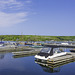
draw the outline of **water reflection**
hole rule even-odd
[[[50,73],[60,72],[61,69],[63,65],[69,64],[70,63],[75,62],[75,61],[71,61],[67,62],[68,61],[64,62],[55,64],[51,64],[44,62],[40,62],[42,61],[35,60],[35,64],[36,63],[42,67],[43,71]]]
[[[34,56],[36,54],[26,54],[22,55],[14,55],[11,57],[15,58],[19,58],[23,57]]]
[[[0,53],[0,59],[4,59],[5,53]]]
[[[42,67],[43,71],[50,73],[60,72],[60,68],[62,67],[57,67],[51,68],[53,67],[48,65],[50,64],[48,64],[45,62],[46,63],[42,62],[38,62],[36,59],[35,62],[36,63],[38,64]]]
[[[50,73],[60,72],[60,68],[62,67],[52,68],[46,66],[40,65],[42,67],[43,71]]]

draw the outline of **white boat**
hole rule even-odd
[[[53,51],[53,48],[44,48],[40,51],[41,52],[36,55],[35,56],[36,59],[45,60],[51,59],[57,57],[62,56],[67,54],[67,52],[62,52],[59,50],[57,50]]]

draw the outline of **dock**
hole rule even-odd
[[[26,55],[30,55],[34,54],[35,55],[41,51],[41,48],[32,48],[32,51],[31,49],[29,50],[20,51],[16,52],[12,52],[13,55],[15,56]]]
[[[34,48],[23,46],[17,46],[15,47],[0,47],[0,52],[6,52],[19,51],[25,51],[34,50]]]
[[[54,58],[50,59],[48,59],[48,60],[44,62],[45,61],[41,61],[35,60],[35,63],[39,64],[43,66],[45,66],[51,68],[56,68],[70,63],[75,62],[75,53],[70,53],[64,56]]]
[[[12,52],[12,54],[17,56],[20,55],[24,55],[35,54],[39,53],[39,51],[35,51],[34,50],[30,51],[22,51],[16,52]]]
[[[67,53],[69,54],[63,56],[50,59],[47,60],[47,64],[52,67],[56,67],[61,65],[73,62],[75,62],[75,53],[69,52],[71,53]]]
[[[56,48],[60,47],[67,48],[75,48],[75,43],[74,45],[72,44],[65,45],[63,44],[42,44],[42,46],[47,47]]]

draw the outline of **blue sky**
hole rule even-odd
[[[43,35],[58,36],[75,36],[75,0],[0,0],[0,35],[22,35],[20,34],[27,35]]]

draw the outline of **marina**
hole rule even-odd
[[[37,75],[40,74],[47,75],[45,74],[49,75],[53,73],[56,75],[60,74],[62,75],[63,72],[65,75],[65,72],[66,71],[66,73],[69,75],[73,73],[69,73],[72,71],[74,72],[73,74],[75,74],[74,70],[75,68],[74,66],[75,62],[75,53],[73,52],[69,52],[71,51],[67,52],[63,50],[66,48],[60,47],[56,47],[58,48],[51,46],[47,47],[44,45],[43,47],[43,45],[39,47],[37,45],[36,47],[32,45],[32,47],[29,45],[30,46],[26,45],[28,46],[24,45],[19,46],[13,45],[15,46],[7,45],[9,46],[2,48],[4,49],[0,49],[0,67],[1,65],[0,69],[2,70],[0,73],[2,75],[6,75],[4,74],[11,75],[9,74],[14,75],[12,74],[17,75],[15,74],[22,75],[26,74],[28,75],[32,75],[30,74],[35,75],[33,74]],[[36,54],[41,53],[39,52],[45,48],[45,49],[49,49],[56,52],[57,53],[59,53],[59,54],[55,55],[57,54],[55,54],[54,58],[52,55],[54,53],[50,53],[51,55],[51,58],[46,60],[46,62],[42,61],[38,61],[35,59],[35,55],[38,55]],[[65,66],[71,67],[72,67],[73,70],[71,70],[68,68]],[[58,52],[61,50],[62,51],[61,54]],[[69,70],[69,71],[68,73],[67,70]],[[68,50],[70,50],[69,47]],[[67,68],[67,69],[65,69],[65,68]],[[63,52],[65,53],[62,53]],[[71,63],[71,66],[70,65]],[[64,69],[64,70],[61,69]]]
[[[38,59],[42,61],[40,62],[44,62],[45,59],[45,62],[49,65],[53,66],[54,67],[60,64],[60,65],[75,61],[75,53],[73,52],[69,52],[61,51],[57,48],[73,48],[71,49],[75,48],[75,45],[73,44],[61,43],[63,44],[44,44],[46,43],[39,45],[35,45],[31,44],[33,45],[30,44],[25,46],[26,45],[22,45],[20,46],[21,45],[12,44],[8,44],[0,47],[0,52],[11,52],[14,58],[18,58],[24,56],[22,57],[27,56],[29,56],[34,55],[36,59]],[[45,49],[44,51],[42,50]],[[45,54],[44,52],[45,50]]]
[[[75,75],[75,9],[75,0],[0,0],[0,75]]]

